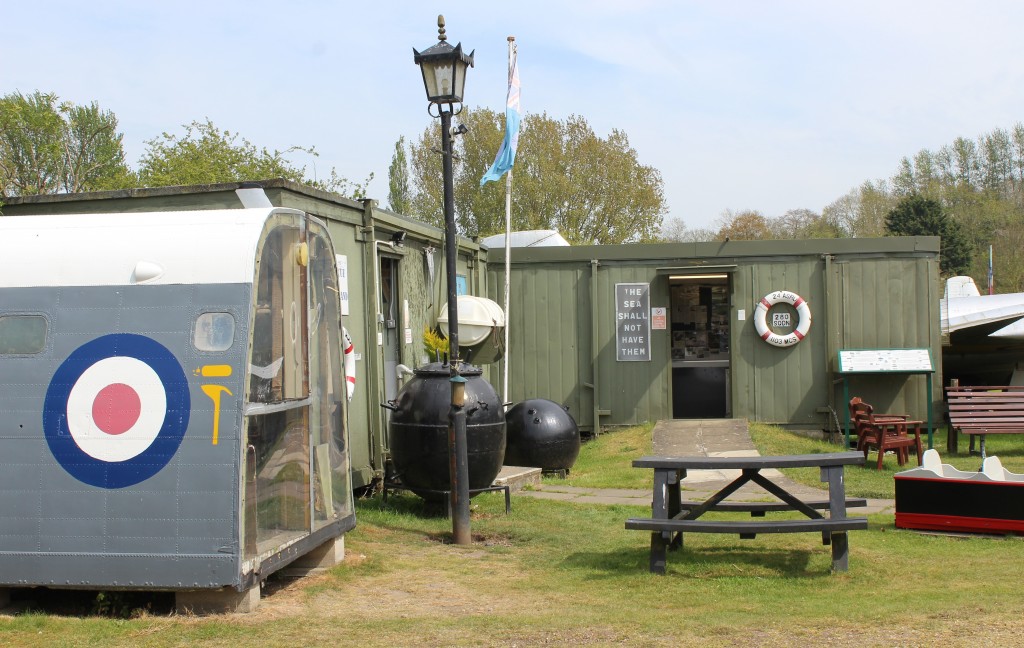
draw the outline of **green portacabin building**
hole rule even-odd
[[[647,244],[513,249],[511,256],[509,326],[509,399],[547,398],[567,405],[582,429],[599,432],[602,428],[672,418],[741,418],[808,430],[840,430],[847,416],[837,364],[838,352],[845,349],[928,349],[939,374],[940,348],[938,237],[892,237],[888,238]],[[927,416],[926,375],[849,376],[849,389],[879,409]],[[505,280],[504,250],[490,250],[488,255],[487,294],[500,303]],[[757,306],[762,299],[782,290],[802,299],[806,305],[781,300],[765,312]],[[784,346],[768,343],[757,330],[759,315],[775,336]],[[802,340],[794,332],[805,328],[808,313],[811,321]]]
[[[509,363],[509,402],[542,397],[565,405],[583,431],[597,434],[605,428],[673,418],[743,418],[807,430],[841,429],[847,414],[836,364],[840,349],[929,349],[939,375],[940,347],[938,237],[894,237],[890,238],[647,244],[512,249],[510,277],[509,344],[504,361],[484,367],[486,376],[501,394],[505,361]],[[356,389],[348,411],[354,487],[364,486],[383,475],[388,454],[386,401],[393,399],[410,369],[429,362],[421,340],[424,329],[435,325],[447,295],[442,230],[380,208],[374,200],[356,201],[289,181],[271,180],[259,183],[273,206],[297,208],[327,223],[343,277],[343,321],[356,347]],[[2,215],[159,211],[238,208],[242,182],[4,199]],[[925,417],[928,407],[924,375],[849,376],[848,390],[881,409]],[[504,304],[505,249],[488,249],[475,241],[459,237],[457,266],[459,289]],[[782,290],[806,303],[783,300],[759,312],[759,301]],[[758,331],[759,316],[774,340],[788,342],[783,347],[765,341]]]

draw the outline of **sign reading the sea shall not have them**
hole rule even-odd
[[[615,285],[616,349],[617,361],[651,361],[650,345],[651,330],[650,323],[650,292],[649,283],[622,283]]]

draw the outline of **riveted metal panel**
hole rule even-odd
[[[4,307],[46,311],[50,326],[48,348],[32,356],[4,356],[0,364],[0,445],[7,469],[0,471],[0,564],[3,585],[120,586],[165,588],[238,586],[242,574],[239,547],[243,372],[215,379],[228,390],[219,410],[219,440],[211,442],[216,408],[202,390],[201,368],[206,365],[245,366],[251,288],[250,284],[193,286],[50,287],[5,289]],[[97,340],[115,339],[113,334],[141,337],[171,352],[186,382],[177,384],[172,373],[160,377],[165,391],[187,389],[189,410],[162,429],[169,435],[174,425],[184,424],[180,445],[156,454],[111,461],[103,476],[126,480],[108,484],[80,468],[85,462],[58,443],[66,431],[53,423],[72,415],[64,410],[77,369],[67,370],[69,357],[87,344],[95,359],[137,356],[138,350],[96,346]],[[234,315],[235,343],[223,352],[200,352],[192,346],[192,323],[195,315],[211,308]],[[151,461],[154,466],[151,477],[133,477],[148,474]]]

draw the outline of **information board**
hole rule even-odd
[[[851,374],[871,374],[886,373],[911,375],[915,374],[924,375],[926,379],[926,390],[928,447],[933,448],[932,383],[932,375],[935,371],[929,349],[878,349],[838,350],[839,372],[842,376],[843,390],[843,403],[850,402],[849,383]],[[847,448],[852,446],[850,421],[844,417]]]
[[[929,349],[885,349],[839,350],[839,373],[883,373],[887,372],[900,373],[933,372],[934,369]]]
[[[616,361],[651,361],[650,345],[650,286],[645,283],[623,283],[615,285],[616,349]]]

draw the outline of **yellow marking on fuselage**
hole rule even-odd
[[[232,374],[232,369],[231,365],[205,365],[195,370],[195,373],[204,377],[230,377]]]
[[[213,446],[218,444],[221,393],[226,393],[230,396],[232,394],[227,387],[220,385],[201,385],[202,391],[213,401],[214,407],[212,441]]]

